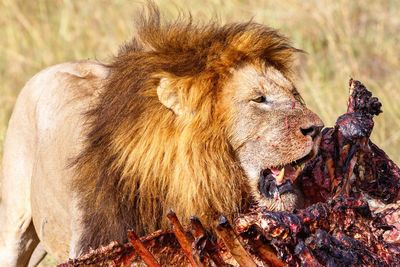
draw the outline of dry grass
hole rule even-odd
[[[400,56],[398,50],[400,27],[400,2],[396,0],[377,1],[313,0],[308,1],[284,0],[279,1],[253,0],[187,0],[164,1],[157,1],[167,18],[172,18],[181,10],[189,10],[197,20],[207,21],[211,18],[217,19],[221,22],[242,21],[252,18],[256,21],[280,29],[282,33],[291,37],[295,46],[303,49],[309,53],[300,57],[297,64],[299,74],[297,84],[309,106],[321,116],[326,125],[333,125],[337,117],[345,111],[347,92],[347,82],[350,76],[360,80],[383,102],[384,113],[378,117],[372,139],[396,161],[400,163],[400,104]],[[8,120],[18,92],[29,78],[43,68],[60,62],[86,58],[95,58],[106,61],[118,51],[118,45],[128,39],[132,33],[132,17],[142,3],[125,0],[108,1],[104,0],[40,0],[32,1],[14,0],[0,0],[0,159]],[[41,266],[51,266],[49,259]]]

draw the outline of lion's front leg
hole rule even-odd
[[[4,150],[2,168],[1,198],[0,213],[0,266],[26,266],[33,251],[39,242],[32,220],[31,203],[31,183],[33,168],[33,164],[35,160],[33,147],[34,147],[35,134],[32,117],[34,113],[24,91],[18,99],[12,116],[10,120],[6,138],[4,145]]]
[[[1,234],[0,239],[0,261],[2,265],[6,267],[11,266],[27,266],[31,256],[35,248],[39,244],[39,240],[36,234],[32,221],[23,221],[23,219],[16,222],[14,218],[9,219],[4,217],[3,214],[4,208],[3,205],[0,209],[1,214],[0,221]],[[38,262],[31,266],[36,266]],[[13,220],[15,224],[11,222]]]

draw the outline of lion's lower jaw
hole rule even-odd
[[[258,197],[258,206],[262,207],[266,207],[268,210],[273,211],[283,211],[292,212],[297,208],[302,208],[304,205],[304,200],[303,196],[301,192],[297,190],[293,191],[295,192],[287,192],[281,195],[280,195],[278,199],[272,198],[267,198],[261,197],[263,196]]]

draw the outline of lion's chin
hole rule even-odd
[[[303,195],[300,190],[296,189],[293,190],[293,191],[282,194],[277,198],[266,198],[262,197],[258,200],[258,204],[260,207],[264,207],[271,211],[285,211],[292,212],[296,209],[299,209],[304,207],[304,200]]]

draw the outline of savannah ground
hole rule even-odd
[[[382,102],[384,113],[377,117],[372,140],[387,153],[396,163],[400,163],[400,57],[399,49],[400,37],[400,0],[382,0],[348,1],[312,0],[308,1],[292,0],[269,1],[265,0],[182,0],[162,1],[158,0],[158,5],[167,19],[175,18],[180,11],[184,13],[189,10],[196,21],[207,22],[211,19],[220,23],[252,20],[271,26],[292,39],[294,46],[305,50],[307,54],[299,55],[295,65],[297,77],[296,84],[308,106],[320,116],[327,126],[333,126],[337,117],[345,112],[347,95],[348,79],[352,77],[361,81]],[[15,0],[0,0],[0,160],[8,121],[18,94],[23,85],[36,73],[44,68],[61,62],[89,58],[107,62],[117,53],[119,45],[130,38],[133,33],[133,16],[142,6],[143,1],[121,0],[110,1],[102,0],[37,0],[33,1]],[[47,256],[40,266],[52,266],[56,264]]]

